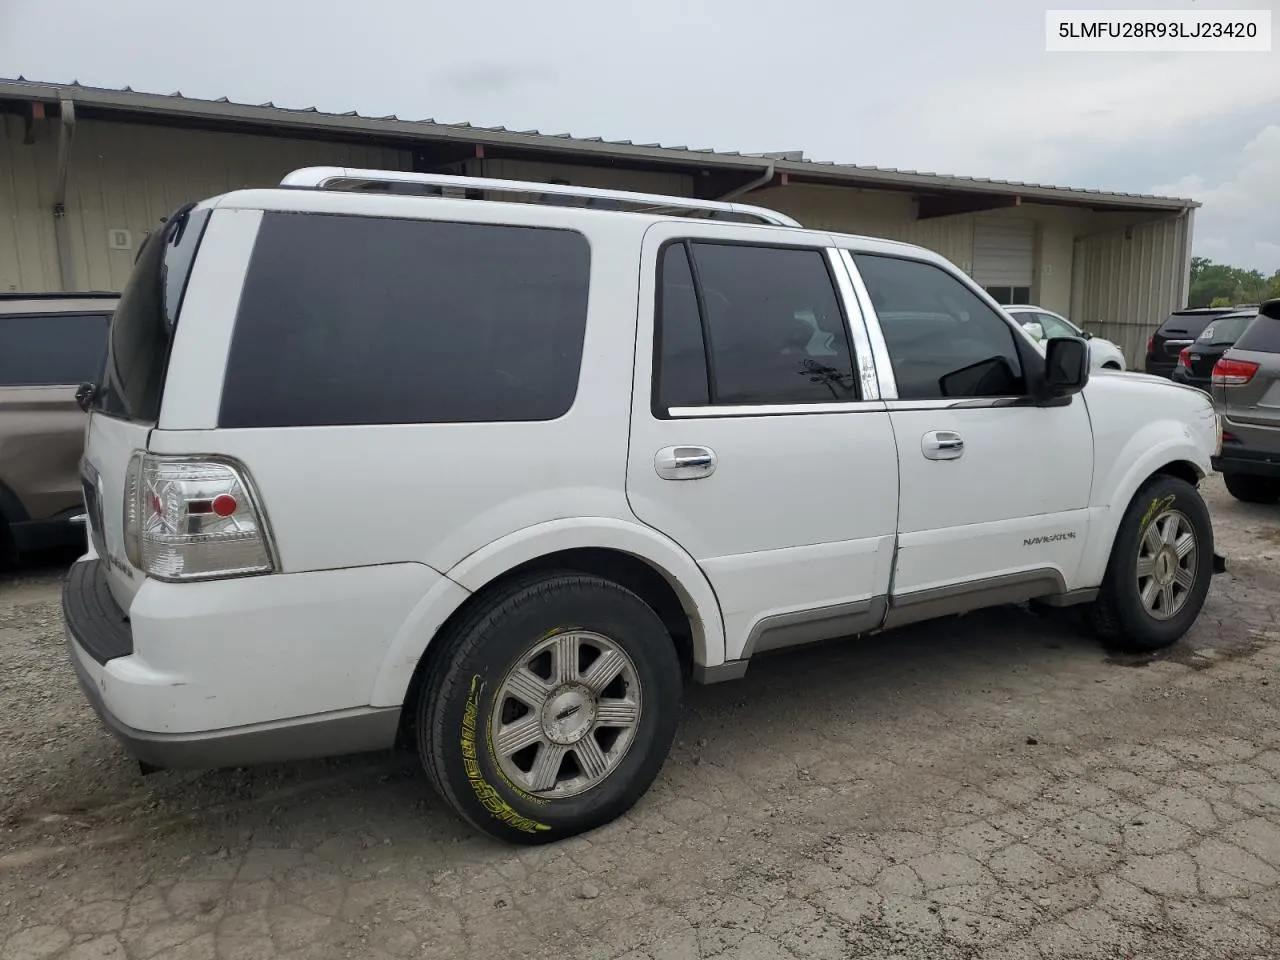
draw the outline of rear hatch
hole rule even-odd
[[[1273,436],[1276,449],[1280,453],[1280,300],[1273,300],[1263,305],[1258,315],[1222,358],[1221,364],[1215,372],[1212,391],[1217,407],[1231,423],[1266,428],[1277,431],[1274,435],[1262,431],[1254,439],[1264,442]]]
[[[1212,320],[1188,350],[1190,363],[1189,368],[1192,378],[1199,381],[1208,382],[1216,361],[1232,346],[1253,320],[1254,313],[1225,315]]]
[[[118,604],[126,611],[145,577],[127,558],[124,542],[124,497],[130,461],[135,451],[146,450],[150,432],[157,422],[171,344],[186,283],[210,211],[187,204],[146,239],[136,259],[134,269],[112,317],[103,369],[89,396],[89,417],[81,475],[93,549],[108,567],[108,584]]]

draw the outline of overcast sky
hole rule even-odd
[[[1045,48],[1045,9],[1280,9],[1280,0],[1144,0],[1034,3],[1027,0],[863,0],[796,0],[758,5],[750,0],[563,0],[442,3],[437,0],[224,0],[200,5],[164,0],[0,0],[0,76],[90,84],[240,101],[442,120],[742,151],[802,149],[809,158],[1085,187],[1189,196],[1204,203],[1196,222],[1196,253],[1272,274],[1280,266],[1280,37],[1270,53],[1049,54]]]

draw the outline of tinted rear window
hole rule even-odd
[[[587,313],[591,253],[585,236],[568,230],[312,214],[267,213],[262,221],[241,299],[224,382],[220,426],[237,428],[320,425],[549,420],[567,413],[576,395]]]
[[[1157,333],[1166,338],[1193,338],[1198,337],[1208,324],[1222,314],[1210,313],[1187,314],[1174,313],[1168,317],[1160,327]]]
[[[1235,343],[1235,349],[1271,353],[1280,353],[1280,320],[1259,314]]]
[[[77,313],[73,314],[41,314],[0,316],[0,386],[76,385],[97,379],[104,357],[109,313]]]
[[[210,210],[191,212],[189,204],[171,216],[161,228],[147,237],[138,253],[133,270],[112,318],[106,360],[93,404],[97,410],[110,416],[152,423],[158,418],[162,389],[173,334],[196,251],[209,217]]]
[[[1250,316],[1229,316],[1214,320],[1208,324],[1198,338],[1202,342],[1212,344],[1229,344],[1234,342],[1247,327],[1254,317]]]

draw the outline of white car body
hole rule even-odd
[[[419,665],[438,631],[467,599],[523,564],[565,551],[593,550],[641,562],[661,577],[688,618],[695,677],[707,682],[741,676],[754,653],[820,638],[861,634],[944,614],[1034,598],[1064,605],[1092,598],[1102,583],[1119,523],[1140,485],[1162,470],[1194,482],[1208,474],[1217,434],[1213,407],[1204,393],[1145,376],[1097,377],[1064,404],[901,399],[878,315],[853,255],[876,255],[935,266],[1000,313],[996,303],[944,257],[918,246],[804,228],[548,205],[301,189],[235,191],[198,205],[209,214],[189,278],[155,423],[92,412],[84,462],[92,544],[72,575],[100,577],[74,604],[95,602],[127,619],[127,653],[96,656],[71,632],[68,645],[83,686],[110,727],[145,763],[201,767],[389,747]],[[274,213],[553,228],[579,232],[590,243],[590,297],[577,393],[566,414],[546,421],[229,429],[218,425],[237,312],[262,225]],[[859,399],[822,404],[701,407],[653,413],[655,278],[663,243],[689,238],[740,244],[792,245],[821,252],[836,288],[856,358]],[[141,568],[129,513],[130,470],[142,453],[237,465],[255,507],[266,572],[179,581]],[[713,450],[710,466],[681,476],[670,451],[688,447]],[[921,450],[937,432],[955,434],[961,456],[931,458]],[[1022,328],[1003,317],[1014,337],[1031,342]]]
[[[1123,352],[1117,344],[1103,338],[1086,334],[1082,329],[1061,315],[1038,306],[1025,304],[1016,304],[1002,307],[1038,340],[1042,340],[1057,336],[1073,336],[1087,338],[1092,371],[1111,370],[1123,371],[1127,369]]]

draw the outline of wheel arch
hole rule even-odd
[[[409,616],[391,646],[374,686],[373,705],[408,705],[431,657],[434,638],[512,579],[542,570],[575,570],[605,577],[635,592],[653,607],[673,636],[686,666],[716,666],[724,662],[724,626],[715,592],[695,561],[679,545],[648,528],[609,517],[552,521],[510,534],[469,555],[456,564]]]
[[[1209,473],[1203,452],[1184,435],[1151,435],[1153,431],[1142,431],[1133,438],[1116,462],[1131,464],[1122,472],[1116,469],[1103,484],[1114,490],[1100,515],[1098,536],[1091,537],[1081,564],[1079,582],[1092,588],[1102,582],[1118,531],[1125,514],[1142,487],[1155,477],[1171,476],[1195,486]],[[1144,451],[1132,460],[1127,459],[1138,451]]]

